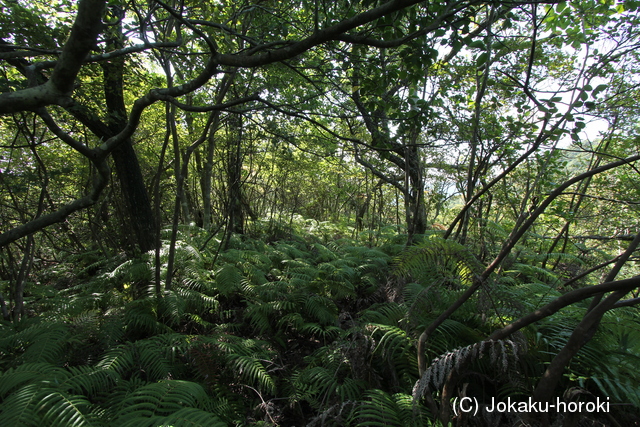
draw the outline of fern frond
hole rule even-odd
[[[400,408],[393,396],[381,390],[371,390],[366,393],[366,398],[354,412],[354,417],[349,424],[353,423],[357,426],[391,426],[404,427],[413,425],[413,423],[409,424],[405,424],[406,420],[406,416],[400,415],[404,408]]]
[[[35,409],[41,400],[42,394],[41,395],[42,384],[28,384],[10,395],[1,403],[0,420],[0,425],[11,426],[38,426],[41,422],[41,415]]]
[[[12,368],[0,374],[0,398],[4,398],[17,389],[27,384],[37,382],[44,380],[49,380],[57,382],[64,381],[68,378],[68,373],[64,368],[58,367],[49,363],[26,363]]]
[[[158,380],[168,378],[175,368],[174,359],[187,351],[184,342],[187,338],[179,334],[167,334],[115,347],[106,352],[101,361],[97,364],[98,368],[117,371],[122,377],[141,376],[147,380]]]
[[[94,397],[101,393],[113,388],[121,378],[116,372],[112,370],[98,369],[88,366],[67,367],[68,373],[66,379],[60,380],[60,384],[56,384],[58,388],[74,395],[81,395],[89,397]]]
[[[62,427],[69,426],[93,426],[94,417],[90,415],[91,404],[84,396],[74,395],[68,395],[55,391],[49,391],[41,397],[39,408],[43,413],[46,410],[42,419],[41,424],[49,426],[58,426]]]
[[[499,340],[497,341],[483,341],[445,353],[433,360],[428,368],[414,386],[412,394],[415,400],[420,399],[432,384],[435,389],[440,389],[443,385],[449,373],[453,370],[459,370],[468,363],[489,354],[491,366],[497,367],[499,371],[505,372],[511,366],[517,362],[521,346],[514,341],[510,340]]]
[[[121,283],[124,282],[130,282],[151,281],[153,276],[153,272],[148,262],[143,259],[132,259],[124,262],[106,275],[108,277]]]
[[[231,373],[234,378],[242,378],[245,384],[249,384],[261,390],[272,392],[275,390],[275,381],[267,369],[268,363],[273,357],[272,351],[266,349],[266,342],[250,339],[245,339],[231,335],[225,334],[221,334],[217,336],[199,337],[197,344],[203,350],[209,345],[209,354],[213,351],[216,356],[220,361],[221,365],[227,368]]]
[[[69,335],[68,326],[58,322],[43,322],[41,323],[36,323],[22,330],[15,331],[7,336],[0,338],[0,356],[9,359],[2,362],[9,366],[16,366],[21,363],[31,363],[44,362],[53,363],[61,361]]]
[[[323,325],[336,325],[338,310],[334,302],[328,298],[317,295],[308,295],[305,299],[304,307],[305,311],[309,315],[311,320],[315,320]]]
[[[271,393],[275,392],[275,382],[272,377],[268,374],[263,361],[249,355],[234,354],[230,354],[227,359],[229,365],[246,383],[255,385],[261,390]]]
[[[353,401],[359,399],[366,385],[363,381],[354,379],[339,373],[342,364],[338,362],[337,366],[326,367],[324,366],[318,366],[308,367],[294,376],[293,380],[298,398],[307,401],[313,408],[325,408],[333,405],[338,402]]]
[[[168,416],[155,416],[148,418],[139,418],[130,420],[124,425],[129,425],[138,427],[200,427],[204,426],[211,427],[228,427],[227,423],[223,421],[215,414],[195,408],[183,408]]]
[[[415,348],[413,341],[404,330],[396,326],[376,324],[368,324],[367,328],[376,345],[373,352],[374,356],[382,358],[385,362],[381,366],[393,367],[395,371],[395,375],[399,380],[406,381],[413,383],[418,375]]]
[[[456,242],[434,236],[418,245],[409,248],[396,259],[396,271],[398,275],[408,276],[425,285],[440,282],[446,283],[450,287],[462,286],[471,284],[473,277],[482,270],[482,266],[466,247]]]
[[[524,276],[524,281],[521,277],[519,282],[528,281],[539,281],[543,283],[549,283],[549,284],[557,282],[559,279],[558,275],[554,272],[548,269],[537,266],[530,263],[514,263],[509,271],[505,271],[505,273],[516,277],[520,276]]]
[[[407,308],[404,304],[400,304],[393,302],[382,303],[374,304],[360,314],[360,319],[364,322],[373,324],[396,325],[407,316]]]
[[[315,259],[317,263],[329,262],[337,260],[339,256],[336,252],[338,251],[329,249],[328,247],[319,243],[314,243],[310,246],[313,250],[317,251],[317,255]]]
[[[259,334],[264,334],[272,329],[272,323],[277,317],[278,310],[273,304],[265,303],[252,303],[247,308],[244,313],[252,328]]]
[[[226,264],[214,273],[215,287],[221,295],[227,296],[239,289],[240,283],[242,277],[239,270],[234,266],[230,264]]]
[[[145,418],[149,419],[155,416],[168,417],[177,413],[184,408],[195,408],[200,409],[208,407],[209,399],[204,389],[199,384],[187,381],[173,380],[164,380],[156,383],[148,384],[138,388],[122,401],[121,408],[114,416],[114,425],[139,425],[144,422]]]
[[[164,332],[171,332],[170,328],[158,321],[157,313],[155,305],[155,301],[151,298],[145,298],[130,302],[125,308],[124,320],[124,330],[129,337],[135,338],[155,335]],[[170,301],[164,307],[171,306]],[[178,303],[176,300],[174,303]]]
[[[604,367],[599,367],[589,379],[594,382],[605,396],[612,396],[619,402],[630,403],[640,409],[640,390],[637,379],[634,380],[618,371],[617,367],[613,366],[608,366]],[[582,386],[586,385],[586,381],[582,378],[580,382]]]

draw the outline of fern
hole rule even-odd
[[[232,354],[227,356],[228,366],[242,379],[247,383],[251,385],[255,385],[261,390],[271,393],[275,393],[275,383],[273,379],[268,373],[264,365],[264,361],[255,357],[254,355]]]
[[[518,279],[519,282],[526,282],[531,281],[552,284],[557,283],[559,279],[558,275],[552,271],[532,264],[533,263],[514,263],[511,267],[512,269],[504,272],[504,274],[513,276]]]
[[[407,309],[406,305],[393,302],[389,302],[387,303],[380,303],[371,305],[368,309],[363,311],[360,316],[361,321],[365,323],[375,323],[389,325],[396,325],[407,316]]]
[[[153,416],[146,419],[136,419],[127,421],[126,425],[145,427],[197,427],[205,426],[218,427],[228,427],[227,423],[223,421],[215,414],[195,408],[183,408],[170,415],[166,416]]]
[[[588,379],[596,384],[599,390],[606,396],[611,396],[619,402],[630,403],[637,407],[640,407],[640,386],[636,375],[629,376],[627,372],[625,372],[614,365],[596,366],[591,375]],[[580,378],[579,384],[583,387],[589,386],[584,378]]]
[[[133,301],[126,305],[123,319],[125,332],[130,338],[137,339],[143,337],[150,336],[164,332],[170,332],[171,329],[158,320],[156,302],[151,298],[146,298]]]
[[[384,362],[377,363],[383,370],[392,367],[394,371],[392,377],[397,378],[403,385],[407,386],[413,383],[417,377],[417,361],[414,343],[404,330],[396,326],[376,324],[369,324],[367,327],[375,344],[373,356],[381,358]]]
[[[124,377],[139,376],[147,380],[158,380],[165,379],[176,373],[175,361],[187,351],[186,337],[179,334],[168,334],[121,345],[107,351],[97,366],[102,369],[114,370]]]
[[[65,394],[55,391],[51,391],[41,396],[40,410],[44,413],[41,423],[48,426],[88,426],[93,425],[94,418],[89,412],[91,405],[89,401],[83,396]]]
[[[222,295],[227,296],[240,288],[240,282],[242,277],[239,270],[233,264],[226,264],[216,271],[214,275],[215,281],[215,289]]]
[[[0,415],[0,425],[24,425],[28,426],[43,424],[48,426],[87,425],[94,425],[97,416],[92,413],[94,404],[90,403],[89,396],[97,397],[102,392],[111,388],[119,378],[115,373],[96,370],[90,367],[65,369],[48,364],[25,364],[13,370],[9,370],[0,376],[2,382],[1,391],[2,401]]]
[[[490,359],[491,365],[505,372],[518,361],[519,346],[516,342],[509,340],[501,340],[497,341],[483,341],[445,353],[435,359],[414,386],[413,393],[414,399],[420,399],[432,384],[435,389],[440,389],[444,384],[445,379],[452,370],[459,370],[467,364],[488,354]]]
[[[29,320],[28,318],[11,331],[5,331],[5,335],[0,339],[0,354],[3,358],[2,363],[4,367],[17,366],[22,363],[55,362],[62,360],[69,335],[69,330],[66,325],[56,322],[45,323],[38,320]],[[27,327],[23,329],[19,329],[23,326]]]
[[[41,422],[41,415],[35,409],[42,399],[43,396],[41,384],[28,384],[6,398],[2,403],[2,411],[0,411],[0,424],[10,426],[38,426]]]
[[[305,312],[308,313],[309,317],[314,320],[323,325],[329,325],[337,323],[337,308],[331,299],[313,294],[305,296],[304,307]]]
[[[74,394],[86,396],[90,398],[94,398],[102,393],[106,390],[109,390],[117,384],[121,377],[115,371],[96,368],[89,366],[79,366],[77,367],[67,367],[68,374],[67,378],[59,383],[59,388],[66,391]]]
[[[299,398],[306,400],[314,407],[319,408],[323,408],[338,402],[352,401],[360,397],[364,388],[363,382],[352,378],[339,375],[337,371],[332,369],[319,366],[315,366],[305,370],[295,379],[299,394]]]
[[[224,334],[210,337],[201,337],[193,344],[200,347],[207,346],[209,352],[213,351],[225,371],[229,372],[231,378],[238,379],[242,379],[243,382],[265,392],[274,392],[276,384],[274,379],[268,371],[266,366],[273,357],[273,353],[265,348],[267,343],[261,341],[242,338]]]
[[[425,285],[442,282],[451,287],[456,287],[471,284],[473,277],[481,271],[482,266],[467,248],[451,240],[444,240],[432,235],[432,238],[408,249],[396,259],[396,272],[401,275],[410,276],[415,280]]]
[[[357,426],[396,426],[400,427],[413,426],[417,427],[430,425],[427,411],[422,407],[414,403],[413,399],[408,395],[401,393],[389,394],[381,390],[370,390],[366,395],[366,400],[361,403],[354,412],[349,424]]]
[[[33,383],[45,379],[50,379],[55,382],[64,381],[67,376],[65,369],[53,365],[49,363],[26,363],[12,368],[0,374],[0,395],[3,399],[17,389],[27,384]]]
[[[202,412],[209,407],[209,399],[204,389],[199,384],[187,381],[171,380],[164,380],[156,383],[148,384],[138,388],[123,399],[118,410],[113,416],[114,424],[129,426],[146,425],[153,420],[158,420],[154,417],[175,417],[180,410],[187,408],[200,409],[200,411],[190,412],[190,420],[202,417]],[[216,417],[211,416],[210,419],[218,420]],[[188,415],[182,412],[182,416]],[[180,417],[174,419],[180,420]]]

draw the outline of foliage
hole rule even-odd
[[[0,4],[0,346],[0,425],[15,425],[496,425],[534,422],[514,415],[453,415],[455,399],[471,395],[485,406],[490,398],[591,400],[610,398],[621,425],[636,423],[640,406],[638,291],[639,173],[640,3],[604,0],[514,2],[434,1],[160,2],[14,0]],[[604,414],[576,414],[582,424],[609,423]],[[569,425],[576,420],[553,412],[544,423]]]
[[[442,389],[449,372],[459,370],[473,393],[522,398],[542,373],[540,367],[554,349],[560,349],[581,309],[569,310],[527,329],[514,340],[487,342],[482,339],[497,323],[530,311],[556,295],[544,284],[496,285],[495,294],[501,293],[502,305],[484,308],[483,321],[471,307],[448,320],[433,338],[430,350],[433,360],[423,378],[418,378],[415,343],[419,330],[449,302],[478,264],[461,245],[431,238],[397,256],[392,268],[417,282],[396,277],[392,284],[386,282],[393,258],[381,250],[342,241],[325,244],[312,240],[281,241],[270,244],[244,238],[216,257],[193,246],[207,234],[192,228],[180,246],[176,287],[158,298],[153,291],[149,261],[145,256],[129,261],[113,260],[102,264],[102,272],[64,291],[64,298],[52,294],[41,306],[50,307],[37,318],[2,327],[1,423],[8,425],[99,425],[115,423],[126,425],[223,425],[261,422],[276,424],[291,421],[313,425],[431,425],[434,416],[419,397]],[[579,355],[567,376],[566,388],[573,384],[596,396],[609,396],[619,401],[637,402],[636,350],[633,344],[636,331],[611,317],[619,332],[616,336],[600,334]],[[133,284],[146,291],[132,299]],[[487,303],[481,295],[474,303],[478,308]],[[61,299],[75,301],[61,309]],[[634,316],[630,310],[616,315]]]

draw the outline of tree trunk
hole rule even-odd
[[[201,180],[201,184],[203,201],[203,228],[208,229],[212,226],[212,203],[211,199],[215,144],[216,132],[218,128],[220,120],[220,112],[215,110],[210,130],[206,151],[206,160],[204,164],[204,169]],[[236,75],[235,71],[225,74],[219,87],[216,99],[216,103],[222,103]]]
[[[241,150],[242,130],[242,116],[238,115],[231,115],[229,119],[230,132],[228,150],[228,171],[227,175],[228,179],[228,207],[227,211],[228,221],[228,228],[230,232],[244,234],[244,216],[242,186],[242,154]]]
[[[147,252],[155,247],[155,222],[149,196],[143,178],[138,159],[133,147],[132,140],[128,137],[112,153],[117,175],[129,220],[128,228],[133,231],[138,249],[142,252]],[[126,126],[127,113],[124,101],[124,58],[116,58],[102,64],[104,77],[104,88],[108,117],[108,128],[112,136],[118,133]],[[112,30],[111,38],[107,44],[110,49],[122,47],[122,29],[120,25]]]
[[[25,283],[29,274],[29,272],[33,263],[34,246],[34,238],[32,233],[31,235],[27,236],[27,243],[25,247],[23,256],[13,289],[13,294],[14,306],[12,312],[13,321],[17,322],[21,320],[25,314],[24,309],[24,297]]]
[[[212,203],[211,196],[212,188],[213,168],[215,148],[215,136],[216,130],[212,124],[206,149],[206,158],[201,180],[201,184],[203,203],[203,228],[207,230],[211,228],[212,214]]]
[[[406,147],[404,159],[405,161],[405,184],[406,192],[405,203],[407,228],[408,234],[407,245],[413,244],[415,234],[424,234],[427,228],[426,219],[426,211],[423,198],[424,184],[419,150],[415,143]]]

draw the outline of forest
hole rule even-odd
[[[408,0],[3,0],[0,9],[0,426],[16,426],[631,426],[640,424],[640,2],[611,0],[544,1]]]

